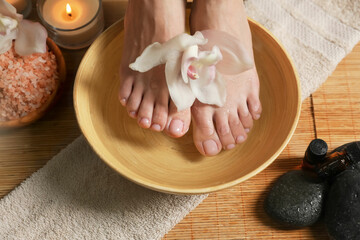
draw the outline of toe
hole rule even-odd
[[[213,119],[213,111],[211,107],[207,105],[200,107],[193,106],[191,110],[192,110],[193,126],[194,126],[193,133],[194,143],[200,153],[206,156],[213,156],[219,153],[222,147],[220,140],[215,130]]]
[[[154,112],[153,113],[152,120],[151,129],[155,131],[161,131],[165,128],[168,116],[168,97],[166,96],[161,99],[156,101],[155,104]]]
[[[120,103],[124,106],[126,106],[127,103],[133,89],[134,79],[134,77],[132,76],[123,76],[122,78],[121,76],[121,81],[119,91],[119,95],[118,95]]]
[[[138,84],[135,82],[133,90],[131,93],[131,94],[128,99],[126,106],[129,116],[133,118],[136,118],[142,100],[144,88],[142,84]]]
[[[262,110],[261,104],[258,96],[254,94],[250,94],[252,95],[249,95],[247,102],[248,107],[253,119],[256,120],[258,120],[260,117]]]
[[[172,101],[170,103],[169,110],[169,114],[165,130],[164,130],[166,134],[172,137],[177,138],[182,136],[186,134],[189,128],[191,120],[191,114],[190,109],[188,109],[178,112],[176,107]]]
[[[229,150],[235,147],[235,141],[230,129],[228,117],[227,113],[224,111],[217,111],[214,115],[214,119],[216,127],[217,134],[224,149]]]
[[[204,152],[203,154],[206,156],[214,156],[218,154],[220,152],[218,144],[216,140],[212,139],[208,139],[202,142],[202,148]],[[201,152],[200,149],[199,149],[197,145],[198,150]]]
[[[244,101],[240,101],[239,105],[237,111],[238,109],[238,115],[240,118],[241,123],[246,133],[250,132],[251,129],[253,125],[253,119],[251,114],[248,108],[248,106],[246,100],[242,100]]]
[[[143,128],[149,128],[151,125],[153,112],[154,110],[154,97],[152,93],[147,92],[145,93],[140,105],[137,116],[139,126]]]
[[[247,137],[247,135],[246,130],[245,130],[237,112],[234,111],[229,114],[229,124],[233,138],[234,138],[236,144],[239,144],[245,141]]]
[[[242,126],[247,134],[248,133],[249,133],[253,125],[253,119],[251,114],[250,113],[247,105],[245,101],[242,105],[241,103],[239,107],[238,108],[238,115],[240,119]]]

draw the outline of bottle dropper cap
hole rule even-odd
[[[308,147],[306,151],[305,158],[308,163],[312,165],[317,165],[315,164],[323,163],[328,150],[328,146],[326,142],[324,140],[320,139],[315,139],[313,140],[312,140]]]

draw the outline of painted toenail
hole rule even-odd
[[[235,144],[231,144],[227,145],[227,150],[233,149],[235,146]]]
[[[172,120],[170,124],[169,131],[173,134],[177,134],[175,135],[182,133],[184,126],[184,125],[183,121],[176,119],[174,120]]]
[[[131,111],[130,113],[129,111],[129,114],[131,117],[136,118],[136,112],[135,111]]]
[[[241,143],[245,141],[245,137],[241,135],[237,137],[236,141],[237,143]]]
[[[217,145],[215,141],[210,139],[211,140],[207,140],[204,142],[203,143],[204,150],[207,155],[216,155],[218,153],[218,149]]]
[[[144,127],[148,127],[150,124],[150,120],[146,118],[142,118],[139,120],[139,124]]]
[[[245,128],[245,132],[248,133],[250,132],[250,129],[249,128]]]
[[[156,131],[161,131],[161,126],[158,124],[152,124],[151,128]]]
[[[126,106],[126,99],[124,98],[120,100],[120,103],[124,106]]]
[[[258,120],[260,118],[260,114],[256,114],[255,116],[255,120]]]

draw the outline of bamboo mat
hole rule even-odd
[[[309,142],[316,136],[328,141],[329,148],[332,149],[344,143],[355,140],[360,140],[360,44],[358,44],[352,52],[339,65],[334,73],[320,89],[304,102],[300,121],[297,129],[290,143],[276,161],[268,168],[261,173],[247,181],[230,189],[212,194],[163,238],[166,239],[287,239],[291,238],[300,239],[328,239],[324,226],[321,222],[314,227],[295,230],[285,228],[271,221],[263,211],[262,204],[266,192],[273,181],[280,175],[299,164]],[[65,94],[57,105],[40,121],[30,126],[14,131],[0,132],[0,197],[5,195],[35,171],[41,167],[52,157],[80,134],[73,111],[72,102],[72,80],[84,51],[63,51],[68,67],[68,77],[69,81],[65,87]],[[105,14],[109,24],[123,14],[123,8],[114,0],[104,0],[105,9],[116,9]]]

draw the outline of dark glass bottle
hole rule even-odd
[[[327,178],[331,178],[335,176],[346,169],[352,168],[360,162],[360,141],[352,142],[341,146],[336,149],[330,153],[325,157],[325,162],[320,165],[316,167],[316,172],[318,176],[324,179]]]
[[[326,142],[320,139],[314,139],[309,145],[307,149],[303,160],[302,167],[305,170],[309,170],[315,172],[320,178],[325,179],[330,179],[334,177],[338,174],[346,169],[352,168],[356,167],[359,162],[360,165],[360,141],[352,142],[343,145],[337,148],[328,154],[326,154],[328,148]]]

